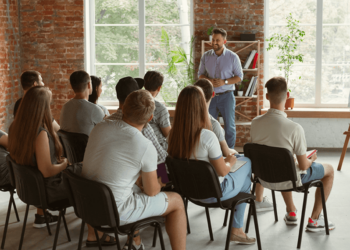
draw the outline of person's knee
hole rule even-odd
[[[172,210],[184,210],[184,203],[182,198],[178,193],[172,192],[166,192],[166,194],[168,198],[169,206],[171,209]]]
[[[334,169],[332,165],[330,164],[323,164],[324,169],[325,173],[324,177],[329,177],[333,179],[334,177]]]

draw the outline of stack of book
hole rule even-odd
[[[253,96],[254,93],[257,87],[258,83],[258,76],[253,76],[251,79],[250,83],[245,94],[246,97],[250,97]]]
[[[243,66],[243,69],[248,69],[250,65],[252,62],[253,61],[253,64],[252,69],[255,69],[258,57],[258,55],[257,50],[252,50],[250,54],[247,58]],[[252,60],[254,59],[254,61]]]

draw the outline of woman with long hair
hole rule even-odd
[[[62,157],[63,153],[62,146],[56,133],[53,128],[51,110],[50,112],[51,92],[47,87],[40,86],[36,86],[29,89],[20,104],[15,118],[9,129],[8,142],[8,148],[11,157],[17,164],[21,165],[37,167],[45,179],[45,185],[49,203],[62,200],[68,199],[68,191],[63,184],[61,172],[67,168],[68,162],[66,158]],[[43,211],[39,208],[35,217],[34,227],[39,228],[45,227],[45,220]],[[57,217],[47,213],[49,218],[49,224],[57,223]]]
[[[93,103],[100,107],[103,111],[105,115],[105,117],[110,115],[110,114],[107,108],[102,105],[98,104],[97,101],[100,96],[102,92],[102,81],[100,77],[95,76],[91,75],[90,77],[91,79],[92,89],[92,93],[93,94],[89,95],[89,102]]]
[[[181,92],[178,98],[172,129],[170,132],[168,140],[169,140],[168,152],[173,158],[202,160],[211,163],[218,174],[223,196],[220,200],[226,200],[235,196],[240,192],[250,193],[251,181],[250,182],[251,172],[251,163],[249,159],[243,156],[239,159],[248,162],[233,173],[230,172],[231,168],[236,162],[236,157],[232,154],[228,155],[224,160],[219,142],[215,134],[210,130],[211,126],[205,99],[203,92],[199,87],[193,86],[187,86]],[[250,238],[242,231],[246,202],[237,206],[232,227],[231,240],[237,243],[246,244],[255,244],[255,238]],[[202,202],[211,203],[216,202],[216,198],[208,198]]]

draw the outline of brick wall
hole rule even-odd
[[[258,93],[260,97],[259,107],[262,108],[263,102],[263,64],[264,28],[264,0],[194,0],[194,27],[196,39],[195,48],[195,65],[198,70],[198,68],[201,56],[201,41],[203,40],[208,41],[207,29],[216,24],[217,26],[226,30],[228,34],[227,41],[240,41],[240,34],[254,33],[256,36],[256,40],[260,40],[261,44],[260,51],[260,76],[259,80]],[[239,125],[237,128],[237,137],[236,146],[243,146],[246,142],[250,141],[250,126],[245,126]],[[252,118],[256,116],[256,100],[252,100],[237,108],[237,111],[244,113],[248,117]],[[247,54],[251,48],[246,51],[238,54],[243,61],[246,59]],[[243,121],[248,120],[241,116],[236,116],[236,121]],[[231,50],[236,51],[240,46],[230,47]],[[246,74],[247,78],[251,77],[251,74]],[[238,104],[242,99],[236,99]],[[208,46],[206,50],[211,49]]]
[[[12,103],[19,97],[20,93],[18,78],[21,72],[20,65],[20,53],[19,30],[18,11],[17,0],[1,0],[0,3],[0,106],[0,129],[6,130],[12,120],[8,114],[12,114]]]

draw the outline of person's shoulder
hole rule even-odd
[[[158,111],[163,111],[161,112],[167,111],[167,110],[166,106],[162,103],[156,100],[155,101],[155,109]]]
[[[211,56],[213,53],[213,49],[211,49],[207,51],[203,54],[204,58],[206,56]]]
[[[205,142],[210,140],[214,138],[217,138],[214,132],[210,130],[206,129],[202,129],[201,133],[200,140]]]

